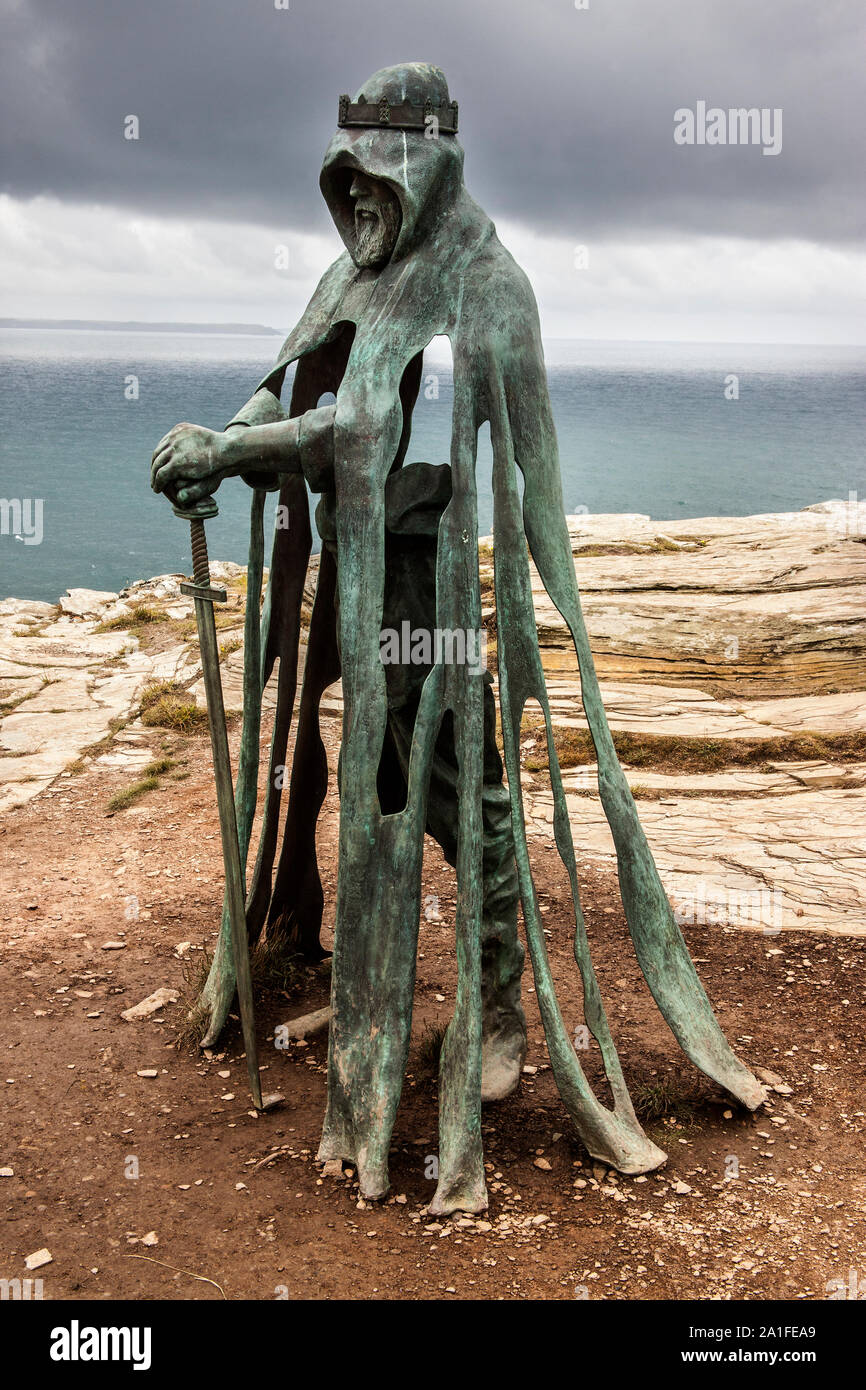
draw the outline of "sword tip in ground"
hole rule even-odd
[[[261,1106],[257,1108],[264,1113],[276,1108],[283,1103],[285,1098],[280,1092],[266,1093],[262,1097]]]

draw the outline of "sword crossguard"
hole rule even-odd
[[[182,594],[196,599],[200,599],[214,603],[227,603],[227,590],[216,588],[210,585],[206,587],[193,583],[183,582],[179,587]]]

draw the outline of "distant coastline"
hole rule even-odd
[[[199,334],[221,334],[263,336],[281,336],[280,330],[265,325],[236,323],[198,323],[100,320],[21,318],[7,318],[0,318],[0,328],[15,328],[57,330],[182,333]]]

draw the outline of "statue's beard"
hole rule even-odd
[[[369,198],[361,198],[356,201],[354,217],[355,232],[354,261],[360,268],[380,265],[390,258],[397,240],[401,223],[401,208],[396,198],[382,202]]]

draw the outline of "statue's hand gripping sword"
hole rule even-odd
[[[248,1073],[254,1105],[259,1112],[271,1108],[283,1098],[275,1093],[263,1097],[258,1065],[245,903],[245,888],[239,849],[235,802],[213,604],[226,601],[226,591],[211,586],[204,521],[219,515],[214,498],[207,498],[186,507],[179,505],[171,498],[175,515],[190,522],[193,565],[193,582],[180,584],[181,592],[194,598],[203,677],[210,730],[233,953]]]

